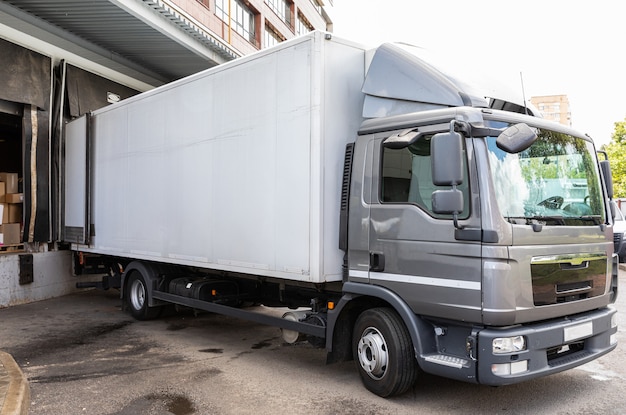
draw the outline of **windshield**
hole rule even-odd
[[[496,147],[496,137],[487,137],[490,164],[498,204],[501,212],[509,222],[521,224],[574,225],[580,226],[602,224],[605,218],[602,190],[593,145],[586,140],[568,135],[547,130],[538,130],[538,138],[532,146],[517,154],[509,154]]]

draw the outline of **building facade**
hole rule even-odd
[[[270,47],[284,40],[316,30],[332,31],[332,23],[325,9],[325,4],[323,0],[168,0],[172,5],[197,20],[200,24],[219,37],[232,48],[235,53],[242,56],[263,48]]]
[[[531,97],[530,101],[541,113],[544,118],[554,121],[567,126],[571,126],[572,125],[570,104],[567,95],[549,95],[545,96],[539,96]]]
[[[0,307],[62,295],[74,289],[75,281],[71,275],[72,256],[64,242],[64,126],[67,121],[123,99],[212,67],[315,29],[332,31],[332,24],[325,9],[329,0],[98,0],[88,1],[66,0],[1,0],[0,5],[0,95],[0,208],[3,221],[0,226]]]

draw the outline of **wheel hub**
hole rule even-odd
[[[372,378],[378,380],[384,376],[386,371],[388,359],[388,349],[384,338],[380,332],[374,327],[368,327],[363,333],[357,347],[357,352],[360,364],[364,371]]]
[[[145,302],[145,297],[146,295],[144,286],[138,280],[134,280],[132,284],[130,292],[130,299],[133,306],[136,310],[140,310],[143,306]]]

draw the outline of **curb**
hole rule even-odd
[[[27,415],[30,407],[30,389],[28,381],[15,361],[12,356],[4,352],[0,351],[0,381],[3,377],[8,378],[8,384],[4,397],[0,392],[0,415]]]

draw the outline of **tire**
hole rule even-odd
[[[397,313],[389,308],[374,308],[363,312],[357,319],[353,333],[353,356],[363,384],[371,392],[382,397],[388,397],[406,392],[416,381],[419,371],[411,339],[407,329]]]
[[[161,314],[162,307],[149,307],[148,302],[148,291],[146,282],[144,276],[136,270],[131,272],[128,278],[125,298],[127,307],[133,317],[139,320],[148,320],[156,318]]]

